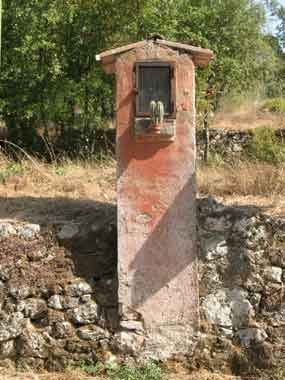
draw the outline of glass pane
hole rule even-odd
[[[150,102],[153,100],[158,101],[162,101],[164,105],[165,109],[165,113],[171,113],[171,92],[170,90],[171,86],[170,67],[160,66],[139,66],[139,94],[138,105],[140,113],[150,113]]]

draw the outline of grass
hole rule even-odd
[[[64,220],[75,219],[80,215],[84,217],[84,210],[87,215],[91,214],[100,203],[116,204],[116,162],[112,160],[100,162],[72,161],[66,160],[56,164],[46,164],[40,161],[32,162],[26,159],[16,163],[1,155],[0,160],[0,189],[1,194],[0,215],[2,219],[23,219],[47,222],[57,219]],[[274,165],[269,163],[251,161],[230,163],[226,163],[220,159],[210,161],[209,166],[199,162],[197,173],[199,194],[205,196],[213,196],[228,204],[254,204],[279,215],[285,212],[285,164]]]
[[[281,163],[285,161],[285,145],[281,143],[278,140],[276,135],[274,129],[268,126],[261,126],[252,131],[253,137],[249,144],[247,148],[247,154],[250,159],[276,164]]]
[[[244,162],[239,162],[235,164],[228,164],[224,163],[217,165],[213,163],[209,165],[205,165],[201,164],[198,171],[198,183],[200,193],[205,195],[222,196],[249,196],[247,195],[273,197],[279,195],[285,195],[285,166],[278,166],[257,162],[258,163]]]
[[[95,364],[91,363],[79,363],[74,367],[78,369],[82,372],[94,376],[98,379],[115,380],[161,380],[164,378],[164,374],[162,370],[157,363],[153,361],[149,361],[144,365],[137,366],[133,365],[123,364],[120,365],[116,363],[107,364],[99,363]]]

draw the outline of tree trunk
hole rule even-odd
[[[203,120],[204,138],[204,162],[208,163],[209,153],[210,142],[209,135],[209,122],[208,118],[209,114],[208,110],[205,110],[204,113]]]

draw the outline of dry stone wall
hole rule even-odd
[[[248,147],[253,138],[253,133],[249,130],[238,130],[218,129],[210,128],[209,131],[209,137],[210,145],[209,150],[212,155],[217,154],[225,158],[241,158],[246,155]],[[198,159],[202,160],[204,152],[204,131],[200,129],[197,132],[197,155]],[[281,143],[285,143],[285,133],[284,129],[277,129],[275,133],[276,133],[277,140]]]
[[[10,360],[22,368],[29,366],[54,370],[63,368],[74,361],[107,360],[117,355],[122,356],[131,355],[139,357],[144,345],[144,323],[134,316],[134,321],[122,321],[119,328],[117,307],[116,246],[116,207],[106,205],[90,220],[83,223],[65,223],[54,226],[8,222],[0,222],[0,361]],[[188,363],[193,367],[204,367],[216,370],[232,372],[238,375],[252,373],[255,369],[285,367],[285,313],[284,294],[285,272],[285,219],[267,216],[252,207],[226,207],[212,199],[207,198],[198,200],[199,237],[199,262],[201,327],[194,346],[189,347]]]

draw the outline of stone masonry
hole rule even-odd
[[[22,368],[29,366],[54,370],[63,368],[74,361],[94,361],[127,356],[140,357],[145,339],[144,326],[138,321],[118,323],[118,311],[116,267],[116,216],[115,207],[105,205],[94,219],[76,225],[71,223],[48,226],[9,222],[0,222],[0,356],[1,364],[10,361]],[[201,323],[196,345],[190,347],[186,359],[192,368],[202,367],[240,375],[252,373],[257,369],[270,369],[285,367],[285,319],[284,296],[285,270],[285,219],[267,216],[250,207],[226,207],[212,199],[198,200],[199,240],[199,271]]]

